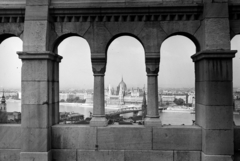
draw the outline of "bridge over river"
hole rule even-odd
[[[121,108],[115,111],[112,111],[106,112],[106,116],[110,116],[123,114],[127,113],[136,112],[142,111],[142,107],[124,107],[126,108]],[[167,108],[159,107],[159,110],[163,110]]]

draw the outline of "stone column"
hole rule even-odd
[[[195,70],[196,80],[195,84],[196,92],[196,124],[202,127],[202,161],[217,158],[225,158],[230,159],[233,152],[233,96],[232,73],[232,59],[235,55],[236,51],[226,50],[206,50],[198,53],[192,56],[193,60],[195,63]]]
[[[55,55],[55,59],[53,63],[53,90],[52,88],[53,92],[53,96],[52,94],[53,100],[53,109],[52,113],[53,125],[58,124],[59,122],[59,64],[61,61],[62,57],[58,55]]]
[[[104,78],[106,65],[106,61],[105,54],[92,54],[92,59],[91,57],[92,63],[92,67],[94,75],[94,86],[93,105],[93,113],[92,118],[90,122],[90,126],[96,126],[98,127],[107,126],[107,120],[105,116],[105,105],[104,82]]]
[[[234,153],[233,148],[233,105],[232,72],[232,58],[234,57],[235,51],[230,51],[230,34],[228,9],[229,7],[228,3],[226,3],[204,0],[204,10],[202,23],[198,34],[201,39],[201,51],[192,57],[195,64],[195,68],[196,108],[196,124],[202,128],[202,161],[215,160],[231,160],[231,155]]]
[[[51,128],[53,120],[52,119],[52,112],[53,104],[52,93],[53,71],[53,65],[55,57],[54,53],[48,52],[18,52],[20,60],[21,58],[22,60],[22,119],[21,126],[22,130],[21,137],[22,145],[21,149],[20,158],[21,161],[25,161],[31,159],[38,161],[44,160],[45,161],[51,161]]]
[[[145,126],[161,126],[161,121],[159,116],[158,107],[158,79],[159,65],[160,59],[159,54],[161,53],[157,53],[155,54],[146,54],[146,70],[148,79],[147,96],[147,113],[145,121]]]
[[[26,0],[23,40],[23,52],[19,53],[19,57],[23,60],[22,69],[22,131],[21,136],[22,146],[20,156],[20,161],[34,160],[35,161],[51,161],[51,134],[52,118],[53,96],[52,92],[53,86],[53,62],[55,58],[55,55],[49,51],[50,24],[49,23],[49,10],[50,0],[44,0],[40,1],[32,0]]]

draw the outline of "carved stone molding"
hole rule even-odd
[[[159,71],[159,69],[160,57],[158,56],[148,56],[145,58],[146,68],[147,76],[157,76]]]
[[[35,52],[17,52],[17,55],[18,53],[20,59],[25,60],[52,60],[57,62],[61,62],[62,56],[61,56],[49,51],[41,52],[37,52],[33,51]]]
[[[203,59],[225,59],[229,58],[231,59],[235,57],[235,52],[236,54],[237,50],[203,50],[205,51],[201,51],[197,53],[190,57],[194,60],[192,61],[195,62],[199,61]]]
[[[96,76],[104,76],[106,69],[106,59],[105,54],[94,53],[94,55],[92,52],[91,62],[92,60],[92,69],[95,77]]]

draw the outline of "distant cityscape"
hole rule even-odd
[[[122,79],[119,84],[115,88],[109,84],[105,89],[105,107],[141,107],[143,103],[144,97],[147,101],[147,89],[144,84],[143,87],[132,88],[128,88],[122,77]],[[158,91],[159,95],[158,99],[159,107],[170,110],[181,109],[195,109],[195,88],[159,88]],[[0,92],[1,103],[0,106],[0,123],[21,123],[21,111],[8,112],[7,107],[7,103],[13,101],[21,101],[21,91],[17,90],[10,90],[6,89]],[[93,89],[69,89],[67,90],[60,90],[59,97],[60,105],[66,103],[79,103],[83,105],[93,106]],[[65,124],[67,119],[67,118],[71,120],[70,123],[77,122],[84,119],[84,117],[82,114],[74,112],[60,112],[60,122],[65,120]],[[233,95],[234,111],[240,112],[240,88],[233,88]],[[90,121],[91,117],[87,119]]]

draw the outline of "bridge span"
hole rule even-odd
[[[142,111],[142,107],[125,107],[127,108],[122,108],[115,111],[106,112],[106,116],[110,116],[123,114],[127,113],[136,112]],[[159,107],[159,110],[163,110],[167,108]]]

